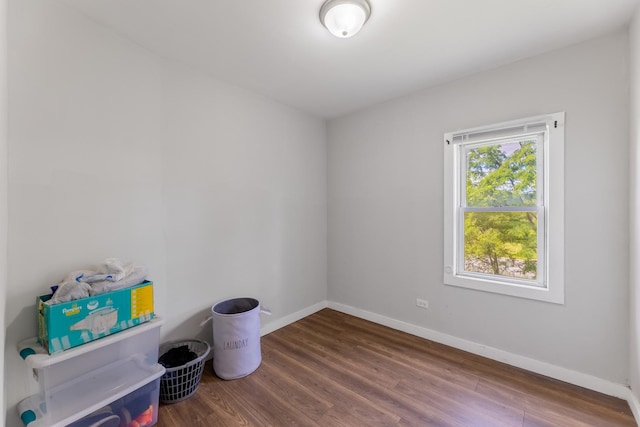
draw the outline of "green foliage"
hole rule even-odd
[[[467,205],[477,207],[526,206],[536,206],[536,160],[535,141],[520,141],[518,147],[510,155],[506,153],[514,143],[506,143],[474,148],[467,151]]]
[[[537,271],[537,216],[535,212],[466,212],[464,220],[465,233],[465,270],[507,276],[535,279]],[[512,141],[468,149],[466,153],[467,165],[467,183],[466,187],[467,207],[499,207],[536,206],[536,148],[535,141],[525,141]]]

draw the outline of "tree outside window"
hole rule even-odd
[[[536,280],[538,273],[538,266],[537,165],[537,150],[539,135],[532,135],[524,138],[495,141],[474,146],[465,146],[465,179],[461,181],[465,184],[466,204],[464,211],[464,271],[469,272],[490,274],[532,280]]]

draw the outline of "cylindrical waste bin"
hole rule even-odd
[[[259,301],[253,298],[236,298],[215,303],[212,308],[214,354],[213,362],[214,370],[217,376],[226,380],[241,378],[255,371],[261,363],[260,328],[260,320],[259,315],[261,310]],[[262,311],[270,313],[267,309]]]

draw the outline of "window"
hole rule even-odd
[[[564,208],[564,112],[551,115],[531,118],[445,134],[445,209],[444,284],[503,294],[564,304],[564,241],[563,232]]]

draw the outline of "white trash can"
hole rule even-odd
[[[255,371],[261,363],[260,328],[260,312],[271,314],[269,310],[261,309],[259,301],[253,298],[236,298],[218,302],[212,306],[213,334],[214,351],[213,364],[216,375],[222,379],[229,380],[245,377]]]

